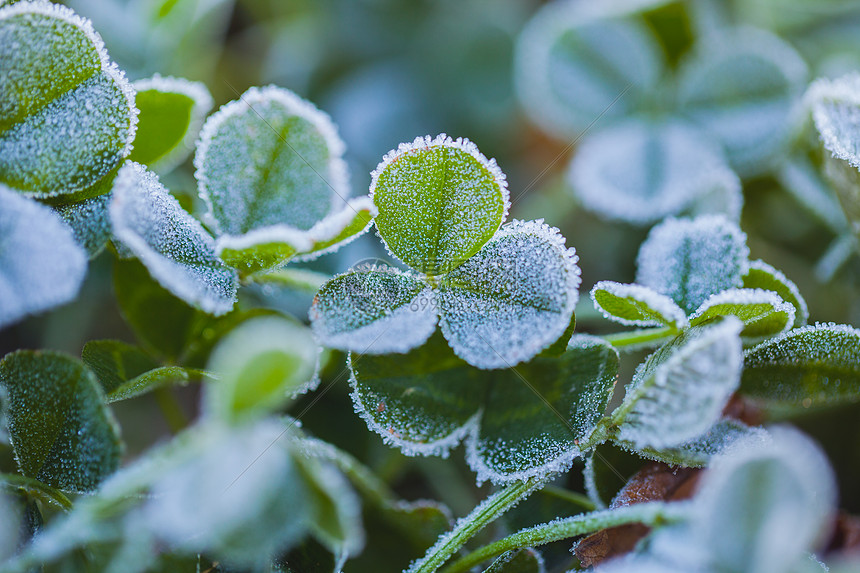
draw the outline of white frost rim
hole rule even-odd
[[[704,314],[712,307],[723,304],[736,304],[740,305],[757,304],[769,305],[772,309],[772,313],[784,312],[788,318],[780,333],[788,331],[794,323],[796,315],[795,307],[782,299],[779,295],[772,291],[761,289],[728,289],[712,295],[700,305],[698,309],[688,318],[693,322]],[[765,316],[759,316],[758,321]]]
[[[679,329],[689,327],[689,322],[684,312],[672,299],[649,288],[641,285],[620,283],[612,281],[600,281],[591,288],[590,294],[594,307],[603,314],[604,318],[629,326],[663,326],[668,324],[657,320],[635,320],[622,318],[608,312],[596,301],[596,291],[603,290],[618,298],[631,298],[646,305],[667,319],[668,323]]]
[[[745,351],[744,356],[746,358],[757,352],[767,347],[777,346],[784,340],[807,333],[823,330],[846,334],[860,340],[860,329],[844,324],[831,323],[817,323],[813,325],[808,325],[784,332],[776,336],[757,346],[751,348]]]
[[[811,111],[813,119],[821,140],[834,157],[845,161],[854,167],[860,169],[860,156],[852,146],[846,144],[836,136],[837,131],[831,117],[826,111],[823,104],[832,103],[840,103],[860,107],[860,73],[854,72],[832,80],[825,78],[819,78],[812,83],[804,97],[805,104]]]

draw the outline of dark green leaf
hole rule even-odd
[[[610,281],[600,281],[592,288],[591,297],[596,308],[602,312],[606,318],[626,325],[639,326],[668,326],[678,329],[686,328],[689,324],[684,311],[671,299],[664,295],[658,293],[647,287],[633,284],[623,284]]]
[[[499,228],[507,213],[509,198],[505,176],[493,160],[488,161],[470,141],[461,139],[453,140],[441,134],[436,139],[418,138],[411,144],[404,144],[387,154],[373,173],[371,195],[379,213],[375,221],[380,235],[392,253],[412,268],[430,275],[442,274],[458,266],[480,250]]]
[[[543,559],[540,553],[530,548],[525,548],[506,552],[494,561],[491,566],[484,570],[484,573],[543,573],[546,571]]]
[[[110,412],[105,405],[103,394],[94,375],[81,363],[65,355],[47,351],[19,351],[6,356],[0,363],[0,383],[5,393],[4,406],[13,445],[21,472],[50,486],[73,491],[88,491],[94,489],[118,467],[121,449],[119,430]]]
[[[784,301],[795,307],[795,314],[794,327],[804,326],[808,318],[808,311],[806,302],[793,282],[777,269],[760,260],[750,261],[748,271],[743,277],[743,288],[748,289],[761,289],[774,292]]]
[[[158,367],[158,363],[144,351],[137,347],[120,341],[112,340],[89,341],[82,350],[82,360],[93,371],[106,394],[110,394],[124,383],[148,371]]]
[[[697,326],[706,323],[720,316],[734,316],[744,324],[741,337],[758,338],[776,335],[789,329],[794,322],[795,314],[794,306],[785,302],[775,292],[756,289],[729,289],[708,298],[690,317],[690,325]]]
[[[785,406],[803,408],[860,402],[860,331],[845,325],[824,324],[799,328],[764,343],[748,351],[745,358],[740,391],[769,407]]]
[[[24,491],[29,495],[40,500],[44,503],[52,505],[63,510],[68,510],[72,509],[72,503],[64,493],[37,480],[23,476],[12,474],[0,474],[0,486],[5,486],[11,489],[16,489]]]

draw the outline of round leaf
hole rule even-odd
[[[547,5],[534,16],[520,36],[515,55],[515,77],[518,94],[533,120],[546,131],[563,139],[577,135],[597,119],[622,117],[641,106],[658,85],[663,73],[663,57],[657,40],[649,28],[635,21],[608,17],[609,3],[554,2]]]
[[[155,175],[137,163],[129,162],[120,171],[115,182],[113,196],[109,210],[114,233],[118,240],[141,260],[155,279],[177,297],[205,312],[216,315],[226,314],[235,303],[238,284],[236,273],[215,256],[214,241],[198,221],[188,214],[160,183]]]
[[[669,298],[654,291],[649,288],[633,284],[623,284],[610,281],[599,281],[592,289],[590,294],[595,307],[607,318],[626,325],[637,326],[669,326],[680,329],[689,325],[685,312]]]
[[[740,287],[748,265],[749,250],[746,245],[746,235],[733,223],[720,216],[704,216],[694,219],[669,219],[654,227],[638,253],[636,282],[671,298],[688,313],[692,313],[712,295],[730,288]]]
[[[376,221],[377,230],[392,254],[414,269],[429,275],[443,274],[458,266],[481,249],[499,228],[506,216],[509,205],[509,198],[505,176],[493,160],[487,160],[472,143],[464,139],[453,140],[443,134],[433,139],[429,137],[417,138],[412,144],[402,144],[387,154],[372,175],[371,196],[379,212]]]
[[[43,197],[84,191],[110,172],[130,151],[134,136],[137,111],[134,105],[134,93],[120,70],[109,60],[101,39],[93,30],[91,24],[64,7],[44,2],[22,2],[0,9],[0,182],[29,194]]]
[[[776,335],[791,328],[795,318],[795,307],[785,302],[775,292],[758,289],[729,289],[709,297],[690,317],[690,324],[694,326],[703,324],[719,316],[736,316],[744,325],[741,336],[751,338],[757,338]]]
[[[793,327],[805,326],[809,315],[806,302],[800,293],[796,285],[781,272],[770,265],[760,260],[750,261],[748,271],[743,277],[743,288],[748,289],[761,289],[774,292],[783,300],[795,307],[795,318]]]
[[[68,302],[75,298],[86,274],[87,266],[86,254],[76,243],[70,230],[51,209],[21,196],[0,183],[0,328],[18,321],[28,315],[37,313]]]
[[[564,239],[557,231],[540,221],[515,221],[501,229],[481,251],[443,278],[439,290],[440,328],[456,354],[477,368],[507,368],[530,359],[559,339],[570,323],[578,296],[580,274],[574,249],[565,248]]]
[[[637,224],[649,224],[691,208],[698,199],[709,198],[715,208],[734,210],[734,203],[724,198],[741,195],[741,185],[737,177],[725,163],[720,149],[709,141],[706,135],[679,121],[657,123],[635,119],[593,133],[582,141],[570,166],[569,180],[573,190],[586,207],[604,217]]]
[[[60,353],[45,351],[20,351],[7,355],[0,363],[0,387],[4,394],[3,404],[17,461],[22,473],[57,488],[74,491],[88,491],[96,488],[102,480],[117,469],[120,460],[121,448],[118,425],[104,403],[103,394],[93,374],[80,362]]]

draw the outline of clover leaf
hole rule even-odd
[[[375,221],[380,235],[392,253],[417,272],[404,272],[386,267],[357,268],[333,279],[321,287],[309,312],[313,328],[322,345],[363,354],[403,353],[423,343],[434,332],[437,320],[446,339],[458,356],[479,369],[506,368],[528,360],[560,339],[571,324],[580,279],[575,250],[566,248],[561,234],[541,221],[514,221],[500,228],[509,204],[504,175],[467,140],[453,140],[443,135],[436,138],[422,137],[387,154],[373,175],[372,196],[379,213]]]
[[[637,284],[624,284],[602,280],[593,287],[591,294],[595,307],[611,320],[628,325],[666,327],[667,334],[676,333],[692,326],[702,325],[720,316],[735,316],[745,325],[741,334],[747,343],[784,332],[794,325],[805,322],[807,314],[806,304],[793,283],[777,270],[760,261],[749,262],[745,236],[735,224],[720,216],[702,216],[695,219],[669,219],[654,228],[639,250]]]
[[[347,199],[349,192],[348,177],[343,155],[345,147],[328,115],[286,89],[271,86],[264,88],[252,88],[208,118],[198,140],[195,162],[199,194],[206,202],[216,235],[216,253],[244,276],[278,267],[297,257],[307,260],[337,249],[366,230],[376,213],[368,198]]]
[[[134,137],[137,112],[134,103],[134,92],[121,71],[109,59],[101,39],[89,22],[74,14],[70,9],[46,2],[20,2],[0,9],[0,182],[29,195],[38,197],[84,195],[101,179],[106,176],[129,154]]]
[[[484,371],[473,368],[456,356],[438,333],[425,344],[404,355],[350,355],[353,397],[356,407],[371,429],[409,455],[446,455],[450,449],[465,439],[469,466],[477,473],[478,481],[506,482],[566,469],[581,453],[578,445],[592,434],[610,399],[617,373],[618,355],[610,345],[595,337],[580,335],[572,337],[565,353],[557,358],[540,357],[513,369]]]

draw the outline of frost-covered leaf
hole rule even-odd
[[[617,427],[616,438],[638,449],[649,447],[656,449],[671,448],[697,438],[707,431],[718,419],[726,403],[739,384],[743,359],[740,335],[742,324],[738,319],[730,316],[717,322],[689,329],[654,353],[640,366],[628,388],[623,403],[612,413],[612,421]]]
[[[307,232],[312,246],[298,254],[299,260],[305,261],[314,259],[323,254],[336,251],[341,247],[355,239],[369,229],[370,225],[377,214],[377,210],[369,197],[359,197],[348,201],[345,208],[335,212],[319,222]]]
[[[590,294],[595,307],[607,318],[626,325],[637,326],[669,326],[679,329],[687,327],[688,323],[685,313],[672,299],[649,288],[634,284],[625,284],[609,281],[599,281],[592,289]]]
[[[529,548],[513,550],[507,552],[496,559],[488,568],[484,570],[484,573],[545,573],[545,569],[543,557],[536,550]]]
[[[742,276],[747,272],[749,251],[746,245],[746,236],[735,224],[720,216],[707,215],[691,219],[668,219],[651,230],[646,241],[642,245],[638,254],[636,282],[671,298],[688,313],[692,313],[713,294],[742,285]]]
[[[90,187],[107,174],[129,153],[134,136],[137,111],[134,105],[134,93],[121,71],[109,60],[101,39],[93,30],[90,22],[79,17],[67,8],[45,2],[22,2],[0,9],[0,182],[34,196],[48,196],[81,192]]]
[[[692,539],[706,550],[708,570],[729,571],[762,571],[789,572],[822,540],[835,510],[835,482],[827,458],[809,439],[795,431],[784,428],[771,429],[772,439],[765,439],[759,434],[742,440],[713,462],[700,485]]]
[[[662,77],[664,64],[661,48],[652,31],[640,23],[630,20],[604,18],[600,12],[604,3],[570,2],[555,2],[547,5],[534,16],[520,36],[515,54],[515,75],[517,91],[532,119],[546,131],[564,139],[577,135],[598,117],[615,118],[625,116],[648,100]]]
[[[59,214],[71,229],[75,239],[86,251],[91,259],[101,252],[111,237],[111,230],[108,209],[111,197],[109,194],[104,194],[78,202],[65,204],[57,208]]]
[[[355,268],[327,282],[317,294],[309,313],[314,334],[324,346],[366,354],[384,354],[394,352],[405,352],[422,344],[435,331],[437,319],[436,297],[431,289],[417,278],[392,268],[384,267]]]
[[[87,266],[86,254],[76,243],[71,231],[51,209],[24,197],[0,184],[0,328],[16,322],[28,315],[37,313],[68,302],[75,298],[85,277]]]
[[[796,285],[781,272],[770,265],[760,260],[749,262],[748,270],[742,279],[744,289],[761,289],[774,292],[784,301],[792,305],[795,309],[795,318],[793,327],[805,326],[809,315],[806,302],[800,293]]]
[[[805,98],[811,112],[814,123],[825,149],[837,158],[847,162],[860,170],[860,74],[852,73],[836,79],[821,78],[812,83]]]
[[[775,292],[759,289],[729,289],[710,296],[690,317],[690,325],[695,326],[700,325],[720,316],[735,316],[745,325],[740,336],[748,338],[758,338],[776,335],[791,328],[795,320],[795,310],[794,306],[782,300]]]
[[[392,254],[414,269],[429,275],[438,275],[455,268],[477,252],[491,239],[506,217],[509,205],[509,195],[505,176],[494,160],[487,160],[472,142],[461,138],[454,140],[442,134],[433,139],[429,136],[416,138],[411,144],[402,143],[398,148],[387,153],[372,175],[370,194],[379,212],[375,221],[379,234]]]
[[[317,361],[317,349],[310,332],[305,326],[283,318],[271,316],[252,319],[241,324],[224,337],[214,349],[209,361],[209,368],[217,378],[206,387],[205,400],[207,415],[226,423],[235,423],[260,417],[285,405],[290,396],[312,381]]]
[[[272,238],[271,242],[283,242],[300,251],[306,243],[296,244],[291,235],[301,235],[334,211],[340,211],[349,193],[347,172],[343,157],[344,145],[327,115],[285,88],[252,88],[236,100],[224,106],[207,120],[198,142],[195,162],[199,193],[207,203],[216,227],[216,234],[230,245],[253,231]],[[252,243],[263,243],[258,235]]]
[[[545,225],[542,220],[525,222],[515,220],[500,230],[477,254],[443,277],[439,289],[440,328],[456,354],[477,368],[508,368],[530,359],[559,339],[569,325],[578,297],[580,273],[574,249],[565,247],[563,238],[556,229]]]
[[[109,209],[113,232],[117,239],[137,256],[159,283],[179,298],[209,314],[220,315],[230,311],[235,300],[238,282],[236,273],[215,256],[213,239],[199,223],[187,213],[160,183],[155,175],[137,163],[129,162],[120,170],[114,185],[113,197]]]
[[[189,379],[189,372],[183,368],[175,366],[160,367],[154,359],[139,348],[120,341],[110,340],[89,341],[82,350],[82,359],[96,376],[104,391],[108,403],[132,398],[151,391],[157,388],[173,384],[186,384]]]
[[[165,173],[180,164],[190,155],[206,115],[212,108],[213,100],[205,86],[199,82],[193,82],[179,78],[156,76],[136,81],[133,85],[136,92],[135,103],[140,112],[137,132],[129,159],[148,166],[159,173]]]
[[[656,122],[640,119],[633,119],[593,133],[582,141],[570,166],[569,180],[574,192],[586,208],[604,217],[642,225],[656,222],[670,215],[678,215],[692,207],[703,213],[710,207],[693,205],[699,200],[707,201],[712,207],[725,208],[729,217],[736,217],[740,209],[726,198],[740,194],[740,182],[725,162],[720,149],[702,132],[680,121]]]
[[[772,339],[748,351],[745,357],[741,388],[743,393],[760,401],[769,406],[783,406],[802,407],[823,406],[860,401],[860,331],[845,325],[820,324],[799,328]]]
[[[61,489],[75,491],[86,491],[94,489],[118,467],[121,450],[118,426],[104,403],[103,394],[94,375],[82,363],[63,354],[47,351],[20,351],[7,355],[0,363],[0,388],[4,395],[3,404],[17,461],[22,474]]]
[[[767,32],[748,28],[730,28],[704,38],[681,66],[679,81],[679,99],[685,114],[706,129],[724,145],[732,166],[743,176],[759,173],[768,167],[770,162],[788,143],[791,126],[790,115],[805,86],[807,66],[791,46]]]
[[[762,436],[766,434],[765,430],[755,427],[749,427],[735,420],[729,419],[722,419],[717,422],[702,435],[676,447],[665,449],[644,448],[637,450],[638,454],[646,458],[662,462],[672,466],[695,467],[703,467],[707,465],[713,456],[720,454],[741,440],[748,440],[754,435]]]
[[[515,369],[486,371],[477,370],[456,357],[437,333],[424,345],[403,356],[362,356],[351,360],[353,397],[356,407],[371,429],[409,455],[444,455],[467,435],[468,463],[477,473],[477,481],[511,481],[566,469],[580,453],[577,443],[590,436],[608,403],[617,373],[618,355],[611,346],[594,337],[574,336],[566,352],[559,358],[538,358]]]
[[[850,222],[849,228],[853,230],[856,237],[860,240],[860,173],[857,168],[834,156],[824,156],[824,172],[827,179],[835,190],[842,210],[846,218]]]

